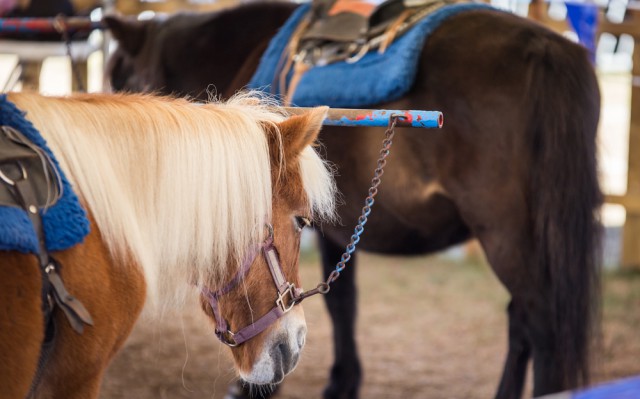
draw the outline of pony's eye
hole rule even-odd
[[[309,218],[301,216],[296,216],[295,219],[296,230],[301,231],[302,229],[311,225],[311,222]]]

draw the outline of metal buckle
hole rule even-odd
[[[296,303],[296,299],[295,295],[296,287],[291,283],[287,283],[289,284],[287,288],[284,292],[278,294],[278,298],[276,301],[276,305],[280,307],[283,312],[286,313],[292,309]],[[287,294],[290,296],[290,302],[289,306],[285,305],[284,300]]]
[[[0,179],[8,185],[11,186],[15,186],[15,185],[17,181],[26,180],[28,176],[27,172],[24,166],[21,162],[16,162],[16,164],[20,167],[22,176],[21,179],[15,181],[7,176],[2,170],[0,167]]]
[[[352,64],[357,62],[365,56],[370,49],[370,43],[366,43],[355,53],[349,57],[344,61],[348,64]]]
[[[50,274],[51,272],[56,270],[55,265],[53,263],[49,263],[46,267],[45,269],[45,273]]]
[[[216,332],[221,342],[230,347],[237,347],[238,345],[235,340],[234,337],[235,334],[229,330],[228,330],[224,333],[217,330],[216,331]]]
[[[274,231],[273,227],[270,223],[266,223],[265,226],[267,228],[268,234],[267,241],[274,238]]]

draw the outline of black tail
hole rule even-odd
[[[599,116],[600,96],[595,74],[584,49],[551,34],[534,44],[531,54],[532,64],[529,89],[535,106],[530,120],[533,155],[531,206],[535,238],[538,270],[544,270],[543,278],[549,297],[552,316],[554,361],[568,389],[588,383],[593,332],[599,318],[600,287],[601,229],[598,213],[602,198],[597,177],[596,133]]]

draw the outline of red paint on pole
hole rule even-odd
[[[370,113],[357,115],[355,119],[356,121],[360,121],[364,120],[368,118],[369,120],[373,120],[373,114],[371,111]]]

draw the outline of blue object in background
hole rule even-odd
[[[611,382],[585,390],[574,394],[570,399],[635,399],[640,398],[640,376],[638,376]]]
[[[581,44],[589,50],[591,62],[595,64],[596,41],[596,37],[598,18],[598,9],[597,5],[590,3],[571,1],[565,2],[567,10],[567,19],[573,29],[576,33]]]

